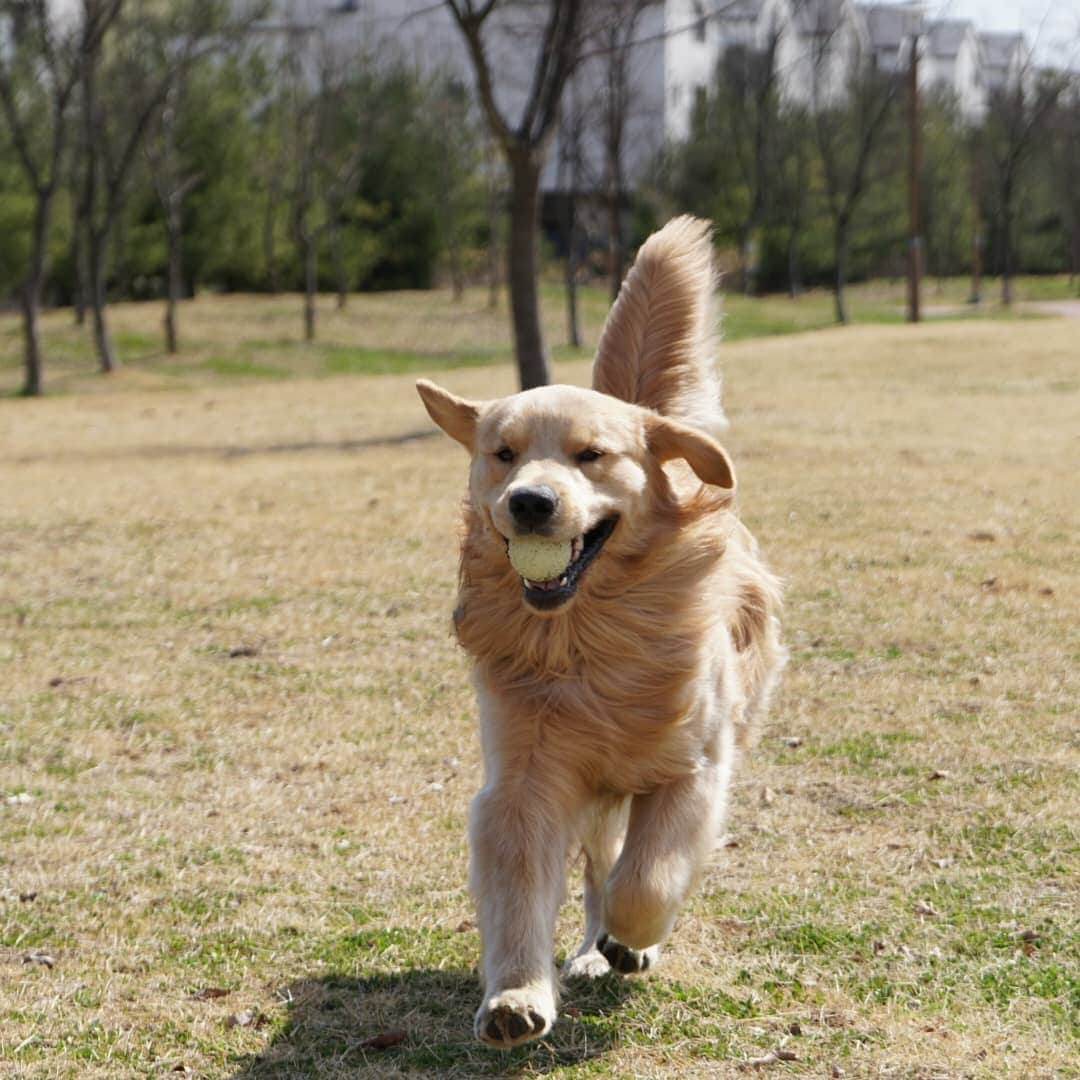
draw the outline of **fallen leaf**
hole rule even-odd
[[[359,1047],[365,1049],[387,1049],[400,1044],[406,1040],[407,1036],[405,1031],[398,1029],[393,1029],[367,1039],[359,1043]]]
[[[784,1048],[779,1048],[760,1057],[749,1059],[741,1064],[741,1068],[760,1068],[780,1062],[798,1061],[797,1055],[793,1052]]]
[[[237,1014],[231,1015],[225,1020],[225,1028],[238,1027],[253,1027],[257,1028],[263,1026],[267,1021],[267,1017],[261,1012],[250,1010],[246,1010]]]

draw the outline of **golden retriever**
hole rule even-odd
[[[712,297],[716,286],[709,223],[682,216],[644,243],[603,329],[593,369],[593,390],[552,385],[481,403],[464,400],[424,380],[417,388],[433,420],[472,456],[455,623],[458,639],[474,659],[485,776],[470,812],[470,886],[478,909],[484,991],[474,1030],[484,1042],[503,1049],[546,1034],[556,1017],[557,979],[553,966],[553,937],[569,853],[585,850],[585,941],[564,968],[568,975],[634,974],[650,968],[713,850],[738,749],[746,745],[752,719],[765,708],[785,657],[779,639],[780,587],[734,512],[735,474],[728,455],[708,432],[724,425],[714,364]],[[508,560],[508,541],[532,535],[571,543],[572,561],[557,578],[543,583],[522,578]]]

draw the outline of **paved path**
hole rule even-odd
[[[1073,318],[1080,318],[1080,299],[1066,299],[1064,300],[1027,302],[1021,305],[1024,309],[1052,315],[1058,315]]]
[[[1080,298],[1072,299],[1037,301],[1022,301],[1015,304],[1017,310],[1071,318],[1080,318]],[[924,316],[931,318],[963,314],[972,310],[971,304],[924,304],[921,309]],[[999,306],[996,301],[980,306],[995,308]]]

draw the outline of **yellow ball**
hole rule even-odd
[[[508,548],[509,559],[515,570],[523,577],[533,581],[543,582],[558,578],[571,562],[572,546],[571,541],[551,540],[533,536],[509,541]]]

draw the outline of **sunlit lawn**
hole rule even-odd
[[[425,371],[502,362],[512,353],[512,343],[505,297],[491,310],[485,289],[475,288],[455,303],[446,290],[353,295],[342,312],[329,294],[319,298],[317,341],[309,345],[302,340],[301,298],[295,295],[205,295],[181,305],[181,352],[175,357],[163,352],[162,305],[156,302],[118,303],[108,308],[116,346],[129,380],[145,387],[195,385],[203,381],[266,379]],[[794,299],[779,294],[752,299],[728,292],[720,303],[726,341],[826,328],[834,323],[834,302],[830,292],[816,288]],[[70,308],[45,314],[46,388],[54,393],[99,389],[89,329],[75,326]],[[546,339],[556,359],[584,358],[595,343],[608,306],[608,290],[598,284],[579,289],[583,345],[577,350],[567,344],[565,297],[562,287],[549,283],[541,289]],[[965,279],[927,282],[923,302],[937,318],[996,317],[1006,313],[996,304],[997,281],[986,279],[982,309],[965,305],[970,283]],[[849,289],[850,318],[856,323],[896,323],[904,320],[905,286],[902,281],[857,284]],[[19,319],[14,312],[0,315],[0,393],[16,391],[22,384],[22,343]],[[1017,279],[1017,301],[1067,298],[1072,288],[1066,276]]]
[[[356,298],[343,316],[323,306],[323,344],[299,346],[297,298],[203,298],[183,313],[191,350],[174,362],[157,352],[157,306],[117,306],[114,319],[130,369],[116,380],[86,374],[85,346],[62,312],[48,318],[54,398],[0,402],[0,1077],[103,1080],[176,1075],[218,1080],[419,1076],[738,1077],[777,1050],[760,1075],[1000,1080],[1075,1076],[1080,999],[1077,704],[1080,699],[1080,474],[1076,468],[1080,410],[1075,324],[1060,318],[869,326],[730,342],[721,350],[743,513],[788,585],[785,635],[793,655],[774,714],[738,779],[727,839],[654,975],[567,988],[561,1020],[542,1043],[504,1056],[472,1040],[478,942],[466,884],[465,812],[481,772],[466,660],[449,637],[465,455],[429,426],[407,375],[354,375],[369,365],[430,371],[461,393],[482,397],[513,389],[510,365],[460,368],[462,357],[506,358],[505,312],[487,316],[479,293],[457,308],[444,294]],[[767,326],[828,304],[819,296],[768,308],[730,300],[729,337],[747,312]],[[579,933],[580,878],[574,874],[556,945],[561,956]],[[16,385],[16,324],[2,322],[5,386]],[[593,341],[605,306],[600,292],[586,301],[586,331]],[[588,377],[581,360],[557,365],[563,381]],[[558,343],[561,310],[549,294],[548,335]]]

